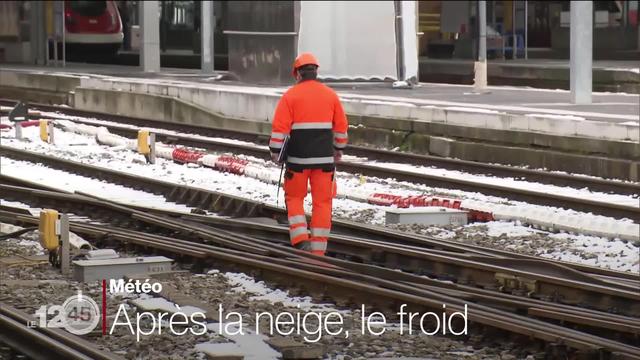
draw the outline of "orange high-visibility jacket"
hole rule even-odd
[[[269,147],[272,152],[279,152],[286,136],[290,136],[287,148],[287,166],[293,170],[306,169],[334,169],[334,149],[343,150],[347,144],[348,122],[338,97],[334,90],[315,80],[306,80],[295,85],[284,94],[277,105],[272,125],[272,132]]]

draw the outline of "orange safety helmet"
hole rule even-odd
[[[318,67],[320,67],[316,58],[312,53],[306,52],[299,55],[298,56],[295,60],[293,66],[292,73],[295,78],[296,69],[297,69],[302,66],[307,65],[314,65]]]

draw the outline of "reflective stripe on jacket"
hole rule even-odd
[[[294,170],[310,168],[322,168],[332,169],[334,165],[334,149],[342,150],[346,147],[348,140],[347,134],[348,124],[343,108],[335,91],[320,82],[313,80],[307,80],[296,84],[283,95],[277,106],[272,125],[272,132],[269,147],[272,152],[280,152],[286,134],[290,136],[287,151],[287,166]]]

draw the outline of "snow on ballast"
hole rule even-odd
[[[556,232],[567,232],[633,241],[640,241],[640,224],[621,224],[614,219],[599,219],[595,221],[578,215],[574,216],[560,215],[541,208],[537,211],[530,209],[519,211],[517,207],[485,203],[472,200],[445,199],[420,195],[414,196],[405,196],[375,192],[370,193],[354,191],[342,193],[338,187],[338,197],[361,201],[380,206],[394,206],[402,208],[410,207],[435,206],[458,208],[469,211],[469,221],[484,221],[499,220],[520,222],[538,229]],[[254,178],[272,184],[278,183],[279,178],[278,172],[235,156],[208,154],[202,151],[178,147],[172,147],[156,142],[156,156],[182,163],[192,163],[221,171]],[[68,131],[84,135],[94,136],[98,142],[106,145],[125,148],[136,151],[138,141],[110,133],[107,128],[75,123],[67,120],[55,120],[55,124]]]

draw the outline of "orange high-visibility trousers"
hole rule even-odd
[[[290,238],[292,246],[307,250],[316,255],[324,255],[327,247],[327,241],[330,233],[332,213],[332,199],[335,195],[336,191],[334,179],[334,172],[320,169],[305,169],[301,171],[294,171],[287,169],[284,182],[285,200],[288,212]],[[312,214],[310,227],[308,230],[304,209],[304,200],[307,194],[308,182],[311,186],[312,204]]]

